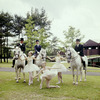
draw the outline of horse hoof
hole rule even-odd
[[[23,82],[24,83],[26,83],[25,79]]]
[[[75,85],[75,83],[72,84]]]
[[[16,81],[16,83],[19,83],[19,81]]]
[[[20,77],[19,80],[21,79]]]
[[[83,80],[86,81],[86,79]]]
[[[78,82],[76,82],[76,85],[78,85]]]
[[[79,81],[82,82],[82,80]]]

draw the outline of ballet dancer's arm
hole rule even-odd
[[[61,58],[60,56],[61,60],[66,60],[66,58],[62,57]]]
[[[33,79],[39,75],[42,71],[44,69],[42,69],[37,73],[39,74],[36,74],[33,78]]]
[[[54,58],[52,58],[51,60],[51,58],[47,56],[48,59],[52,61],[56,59]]]
[[[53,60],[51,58],[47,56],[48,59],[51,60]]]

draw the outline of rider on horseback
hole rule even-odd
[[[84,58],[83,46],[84,45],[80,44],[80,39],[76,39],[76,43],[75,50],[80,56],[83,64],[83,69],[85,69],[85,62],[83,56]]]
[[[36,40],[36,45],[34,46],[35,54],[34,52],[35,59],[37,56],[41,50],[41,46],[39,44],[39,40]],[[33,58],[33,63],[35,63],[35,60]]]
[[[39,40],[36,40],[36,45],[34,47],[35,51],[34,55],[36,58],[38,54],[41,50],[41,46],[39,44]]]
[[[21,49],[21,52],[22,50],[24,54],[25,52],[25,44],[23,43],[24,39],[22,38],[21,37],[20,43],[19,43],[15,46],[15,50],[17,48]],[[12,68],[14,67],[15,63],[15,58],[13,56]]]

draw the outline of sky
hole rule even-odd
[[[51,25],[51,29],[50,31],[54,34],[52,35],[56,36],[63,41],[64,39],[63,31],[65,30],[67,31],[70,25],[71,26],[72,26],[76,28],[76,29],[80,29],[82,35],[85,35],[85,39],[84,37],[83,42],[85,42],[90,39],[94,40],[98,42],[100,42],[100,0],[0,0],[0,11],[8,12],[13,15],[16,14],[23,16],[26,16],[26,14],[29,10],[30,12],[32,7],[34,8],[32,9],[38,8],[40,10],[42,8],[44,8],[48,17],[48,19],[52,21]]]

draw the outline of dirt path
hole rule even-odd
[[[16,70],[13,68],[6,68],[0,67],[0,71],[3,72],[14,72]],[[100,76],[100,72],[87,72],[87,75],[92,76]],[[69,75],[73,73],[70,71],[68,71],[62,74],[69,74]],[[90,70],[91,70],[91,69],[87,69]],[[100,70],[99,68],[98,70]],[[95,70],[96,69],[94,69],[94,70]],[[93,70],[93,69],[92,69],[92,70]]]

